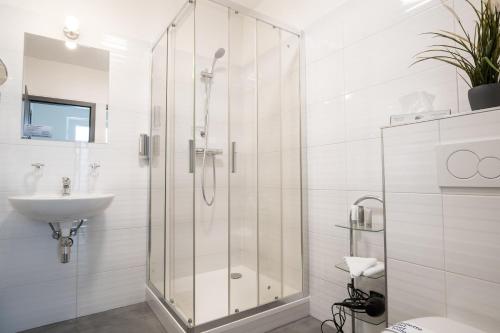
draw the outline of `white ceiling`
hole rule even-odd
[[[59,17],[63,26],[65,17],[71,15],[77,17],[81,23],[81,28],[83,34],[86,27],[93,26],[97,26],[108,34],[112,34],[150,42],[154,41],[165,27],[173,15],[173,13],[178,11],[179,4],[184,2],[184,0],[0,0],[0,6],[1,4],[33,11],[42,15],[46,15],[50,14],[51,17]]]
[[[0,0],[0,5],[6,5],[33,11],[42,15],[49,15],[53,17],[60,17],[62,26],[66,16],[71,15],[75,16],[80,20],[82,28],[96,25],[107,33],[124,36],[144,41],[154,42],[160,33],[186,0]],[[346,0],[232,0],[236,3],[262,13],[284,23],[302,30],[307,27],[313,22]],[[96,23],[96,18],[100,19]]]

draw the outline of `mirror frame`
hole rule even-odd
[[[108,90],[106,103],[104,105],[106,113],[107,113],[105,129],[106,129],[105,139],[96,142],[96,134],[102,131],[97,131],[98,119],[98,103],[87,102],[79,100],[74,100],[62,98],[39,96],[35,94],[29,94],[27,87],[24,81],[26,67],[23,59],[23,83],[24,89],[21,100],[21,130],[20,136],[21,140],[32,140],[32,138],[24,134],[26,134],[24,125],[30,122],[30,113],[28,107],[29,103],[26,103],[26,96],[28,96],[28,101],[59,104],[65,105],[78,106],[89,108],[90,112],[89,117],[89,140],[82,142],[90,144],[110,144],[109,131],[108,133],[109,127],[108,119],[110,107],[110,92],[111,70],[111,50],[94,46],[78,43],[78,46],[89,49],[93,49],[99,51],[103,51],[107,53],[107,86]],[[23,58],[26,56],[26,36],[29,35],[36,37],[45,38],[64,43],[65,40],[52,36],[43,35],[29,32],[25,32],[23,37],[24,41]],[[46,140],[50,142],[69,143],[78,142],[80,141],[66,140]]]
[[[95,143],[95,133],[96,111],[96,103],[91,103],[72,100],[61,99],[48,97],[29,95],[23,94],[23,103],[37,102],[44,103],[58,104],[65,105],[78,106],[85,107],[90,109],[90,120],[89,139],[88,143]],[[25,125],[31,122],[31,119],[29,110],[26,105],[24,109],[23,120],[23,132],[22,139],[32,139],[25,135],[24,130]]]

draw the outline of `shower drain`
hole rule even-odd
[[[238,279],[242,278],[242,274],[240,273],[231,273],[230,277],[232,278],[230,279]]]

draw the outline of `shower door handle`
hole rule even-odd
[[[194,173],[195,171],[195,149],[194,140],[189,140],[189,173]]]
[[[232,173],[236,173],[236,142],[232,142],[231,147],[231,171]]]

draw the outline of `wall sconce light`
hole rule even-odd
[[[67,16],[65,22],[65,26],[63,30],[64,34],[68,40],[67,40],[65,44],[68,49],[76,49],[77,45],[77,44],[76,40],[79,38],[80,34],[79,29],[80,25],[79,21],[76,17],[72,16]]]

